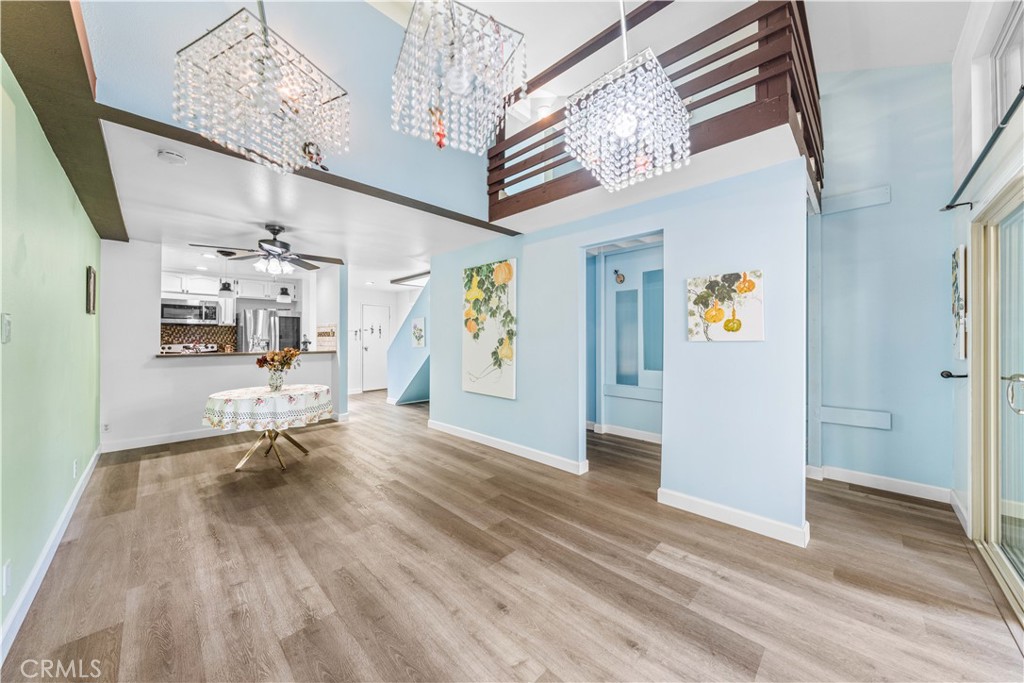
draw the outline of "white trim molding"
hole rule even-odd
[[[579,475],[585,474],[589,468],[589,460],[576,461],[519,444],[433,420],[428,420],[428,428],[439,431],[500,450],[574,474]]]
[[[390,405],[397,405],[398,399],[390,396],[389,395],[386,399],[386,403]]]
[[[236,432],[232,430],[225,430],[209,427],[169,434],[155,435],[101,442],[100,453],[108,453],[137,448],[175,443],[196,439],[217,437]],[[349,416],[348,412],[342,413],[332,412],[330,418],[338,422],[346,422]]]
[[[820,481],[824,479],[823,467],[818,466],[806,465],[806,478],[815,480]]]
[[[658,433],[650,432],[608,424],[593,424],[592,431],[596,434],[610,434],[652,443],[662,444],[662,435]]]
[[[22,589],[10,606],[0,632],[0,664],[4,661],[45,576],[83,493],[95,469],[101,450],[97,446],[55,524]]]
[[[956,489],[951,489],[949,501],[967,537],[970,538],[971,534],[971,528],[969,512],[969,507],[964,505],[957,494]]]
[[[808,545],[810,537],[810,527],[808,522],[804,521],[802,526],[788,524],[752,513],[664,488],[658,488],[657,502],[704,517],[803,548]]]
[[[823,466],[823,478],[910,496],[949,504],[951,499],[951,489],[910,481],[830,466]]]

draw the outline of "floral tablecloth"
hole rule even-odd
[[[285,385],[278,391],[271,391],[267,386],[236,389],[211,394],[207,400],[203,421],[204,425],[222,429],[243,431],[250,430],[282,430],[292,427],[299,427],[314,423],[331,415],[333,408],[329,386],[310,384],[306,385]]]

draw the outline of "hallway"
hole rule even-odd
[[[253,437],[248,433],[103,455],[2,672],[4,681],[22,680],[20,662],[32,658],[101,660],[102,680],[634,680],[697,679],[730,680],[1019,680],[1023,662],[949,507],[880,495],[843,484],[808,482],[808,517],[815,532],[808,549],[797,548],[656,504],[656,462],[640,448],[629,454],[637,470],[622,474],[604,453],[635,443],[613,437],[591,438],[594,471],[580,478],[426,428],[427,406],[391,407],[380,394],[352,397],[350,422],[305,428],[296,435],[312,452],[306,459],[286,445],[287,472],[257,456],[243,473],[231,469]]]

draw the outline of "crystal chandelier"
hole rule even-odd
[[[504,110],[516,88],[521,98],[526,92],[525,40],[522,34],[475,10],[452,0],[416,0],[393,78],[392,127],[404,133],[434,141],[439,149],[447,145],[481,155],[493,144],[496,133],[504,126]]]
[[[178,52],[175,65],[174,118],[208,139],[282,173],[312,166],[323,168],[324,155],[349,150],[349,100],[346,91],[266,25],[263,3],[259,0],[260,19],[244,8]]]
[[[566,108],[565,143],[567,151],[597,178],[608,191],[616,191],[690,163],[689,113],[651,49],[647,48],[630,59],[628,54],[624,5],[620,0],[620,10],[624,63],[568,98]]]

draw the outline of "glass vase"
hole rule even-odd
[[[268,382],[270,390],[274,392],[280,391],[283,385],[285,376],[285,371],[281,370],[270,370],[269,375]]]

